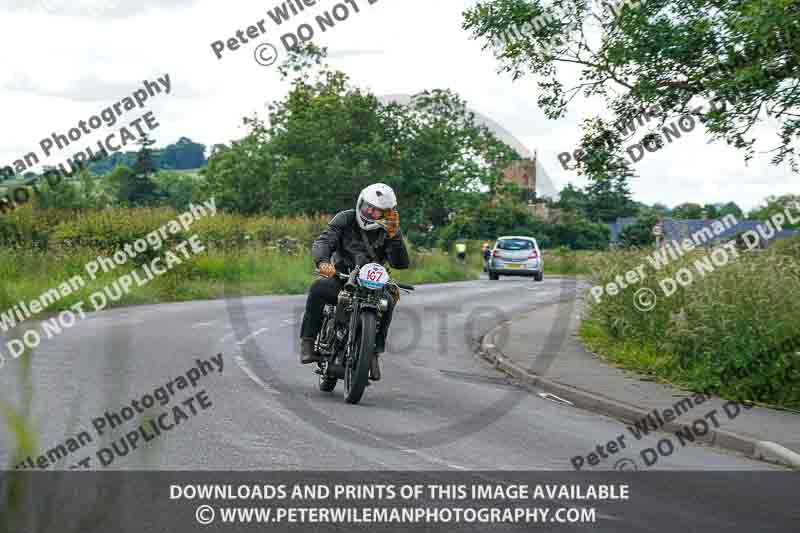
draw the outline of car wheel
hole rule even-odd
[[[488,272],[489,276],[489,279],[492,280],[497,280],[499,279],[499,275],[491,271]]]
[[[536,282],[542,282],[543,280],[543,272],[538,272],[534,274],[534,278]]]

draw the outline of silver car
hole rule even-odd
[[[487,269],[490,280],[498,280],[500,275],[531,276],[537,281],[543,281],[543,258],[535,238],[523,236],[505,236],[497,239],[487,265]]]

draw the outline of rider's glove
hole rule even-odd
[[[318,265],[319,274],[324,277],[329,278],[333,278],[336,274],[336,269],[334,265],[327,262],[323,262]]]
[[[399,302],[400,298],[400,292],[399,288],[395,285],[391,284],[388,289],[388,291],[391,295],[394,300],[395,305]]]
[[[396,237],[399,231],[399,212],[395,209],[390,209],[385,216],[385,228],[390,239]]]

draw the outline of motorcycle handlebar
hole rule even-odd
[[[393,282],[398,288],[410,291],[414,291],[416,289],[413,285],[401,283]],[[348,275],[338,272],[335,274],[341,279],[346,280],[350,279]],[[314,273],[319,275],[320,273],[318,269],[314,269]]]
[[[342,279],[347,280],[349,279],[349,276],[345,274],[339,273],[341,272],[336,272],[336,276]],[[319,275],[320,275],[320,271],[317,269],[316,268],[313,272],[314,274]]]

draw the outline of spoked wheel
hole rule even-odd
[[[360,317],[360,321],[355,340],[356,353],[354,358],[349,361],[345,369],[345,399],[348,404],[358,404],[368,383],[370,361],[374,354],[377,319],[375,313],[370,311],[363,311]]]

